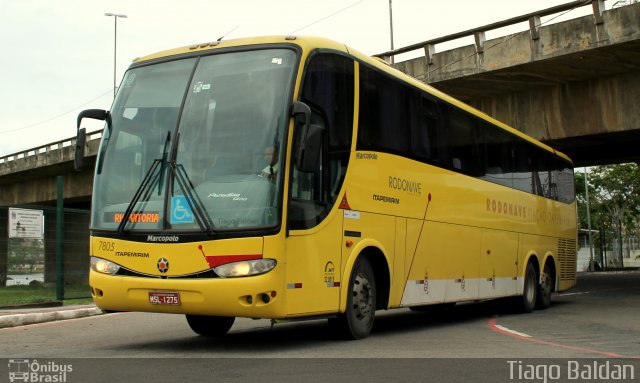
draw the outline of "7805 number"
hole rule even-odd
[[[108,251],[114,251],[115,249],[115,244],[114,242],[100,241],[99,242],[98,248],[99,250]]]

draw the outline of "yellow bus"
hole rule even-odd
[[[370,335],[376,310],[444,304],[508,297],[526,312],[549,306],[552,292],[571,288],[576,282],[576,210],[572,163],[568,157],[413,78],[344,45],[320,37],[288,36],[217,41],[171,50],[136,59],[125,74],[110,111],[88,110],[78,115],[78,161],[83,158],[84,129],[80,129],[82,118],[107,120],[95,166],[90,241],[91,264],[90,285],[94,301],[103,310],[185,314],[192,331],[205,336],[219,336],[229,331],[236,317],[280,319],[326,318],[338,334],[357,339]]]

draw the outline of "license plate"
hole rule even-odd
[[[180,305],[180,296],[178,292],[149,292],[149,303],[157,305],[173,305],[177,306]]]

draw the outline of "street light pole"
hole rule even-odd
[[[395,50],[394,49],[394,43],[393,28],[393,24],[392,5],[392,0],[389,0],[389,11],[390,31],[390,43],[391,51]],[[391,55],[391,62],[393,65],[394,61],[394,57],[395,56]]]
[[[586,167],[584,167],[585,185],[586,207],[587,216],[588,232],[588,236],[590,252],[590,260],[588,270],[590,271],[594,271],[594,255],[593,242],[591,222],[590,209],[590,204],[588,186],[589,188],[588,181],[588,171]]]
[[[127,18],[127,15],[122,14],[110,13],[105,13],[104,15],[108,17],[113,17],[114,19],[114,60],[113,79],[114,99],[116,95],[116,76],[117,54],[117,19],[120,18]]]

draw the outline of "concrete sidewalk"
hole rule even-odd
[[[32,324],[63,320],[79,318],[93,316],[103,314],[102,310],[98,308],[93,304],[77,305],[29,308],[8,308],[4,309],[0,308],[0,328],[14,327]]]

